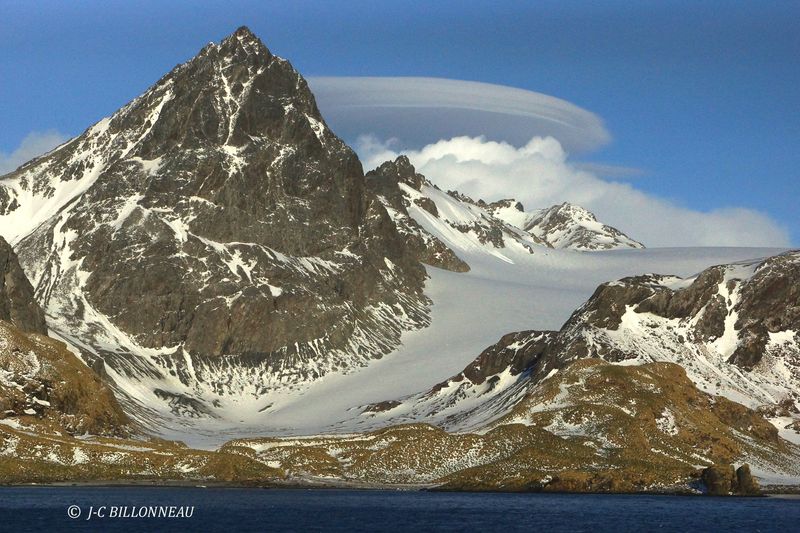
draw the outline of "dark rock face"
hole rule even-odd
[[[716,465],[703,469],[701,476],[701,480],[705,485],[707,490],[707,494],[714,496],[724,496],[735,492],[738,483],[735,469],[733,465]]]
[[[47,328],[44,313],[34,297],[34,290],[19,264],[18,259],[11,246],[0,236],[0,320],[5,320],[23,331],[47,334]]]
[[[517,201],[514,199],[505,199],[493,202],[488,204],[487,208],[491,211],[504,208],[510,208],[515,210],[519,212],[524,212],[524,207],[522,203]]]
[[[529,369],[535,373],[540,370],[549,352],[548,348],[552,342],[553,338],[552,332],[543,332],[525,331],[505,335],[499,341],[482,352],[463,372],[463,376],[476,384],[481,384],[488,378],[496,375],[508,368],[513,375],[517,375]]]
[[[121,374],[172,375],[188,388],[197,382],[214,383],[215,392],[236,392],[236,378],[263,391],[278,382],[293,382],[363,362],[392,350],[402,331],[428,324],[428,302],[422,293],[425,273],[381,203],[366,187],[359,159],[326,125],[304,80],[287,61],[275,56],[251,33],[244,27],[218,44],[209,44],[192,60],[173,69],[144,94],[54,152],[24,166],[0,181],[0,191],[11,198],[3,204],[8,212],[23,190],[54,198],[65,188],[80,190],[19,243],[20,258],[35,284],[38,298],[65,334],[74,335]],[[143,349],[154,355],[155,368],[135,354]],[[250,367],[247,378],[236,373]]]
[[[735,328],[741,332],[738,336],[741,340],[737,348],[731,356],[730,362],[744,368],[752,368],[761,361],[771,333],[777,333],[783,331],[800,331],[800,253],[796,252],[772,258],[764,262],[750,279],[740,289],[739,301],[733,308],[738,312]]]
[[[388,193],[392,196],[396,196],[396,192],[392,191],[388,191],[386,187],[395,188],[392,186],[403,183],[417,191],[421,190],[423,184],[430,184],[424,176],[416,171],[415,167],[411,163],[407,156],[401,155],[393,161],[388,161],[384,163],[376,169],[367,173],[367,177],[376,180],[375,184],[383,193]]]
[[[737,493],[743,495],[756,495],[760,494],[760,488],[757,480],[752,476],[749,464],[745,464],[736,469],[737,485]]]
[[[567,324],[575,326],[582,324],[598,328],[616,330],[626,310],[631,306],[636,314],[648,313],[668,319],[675,319],[688,323],[686,342],[696,343],[713,342],[726,334],[726,328],[735,330],[731,337],[735,344],[727,361],[745,370],[750,370],[757,365],[766,352],[771,333],[800,331],[800,252],[791,252],[746,265],[735,265],[711,267],[677,290],[670,287],[663,276],[643,276],[628,278],[601,286],[587,303],[571,317]],[[735,317],[732,324],[725,323]]]

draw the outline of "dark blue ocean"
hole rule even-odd
[[[229,488],[47,487],[14,488],[0,487],[0,531],[190,531],[205,532],[268,531],[343,531],[476,531],[489,532],[529,531],[612,532],[643,531],[768,531],[785,532],[800,531],[800,498],[731,498],[613,495],[437,493],[395,491],[233,489]],[[146,515],[159,513],[185,516],[151,518]]]

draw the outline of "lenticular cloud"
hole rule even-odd
[[[521,146],[534,136],[553,136],[571,153],[591,151],[609,142],[610,136],[600,117],[567,101],[536,92],[492,84],[436,78],[406,77],[315,77],[308,80],[323,115],[340,137],[351,140],[366,132],[381,138],[396,138],[404,146],[415,147],[460,135],[481,135]]]

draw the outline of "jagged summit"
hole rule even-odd
[[[243,25],[238,28],[229,36],[223,40],[223,42],[230,39],[235,38],[243,40],[248,40],[255,41],[261,44],[260,40],[247,26]]]
[[[431,184],[422,174],[417,172],[406,155],[400,155],[393,161],[386,161],[374,170],[369,172],[367,176],[375,179],[388,180],[389,184],[393,186],[398,184],[403,183],[416,190],[419,191],[423,184]]]
[[[217,51],[220,55],[230,57],[241,60],[245,55],[253,55],[265,59],[269,59],[275,57],[261,39],[258,38],[247,26],[242,26],[233,33],[221,40],[219,44],[214,43],[210,43],[209,48]],[[284,61],[281,57],[277,60]]]
[[[14,244],[40,224],[46,216],[56,212],[103,173],[125,160],[134,160],[149,171],[159,168],[163,173],[149,172],[155,180],[161,174],[180,179],[166,167],[165,156],[192,157],[192,150],[204,150],[231,174],[238,173],[249,152],[264,152],[264,158],[275,161],[277,165],[294,164],[305,157],[320,157],[329,146],[343,161],[346,175],[360,175],[362,171],[354,153],[332,133],[323,120],[305,81],[288,61],[273,56],[249,30],[241,29],[218,44],[208,46],[192,59],[176,67],[147,91],[110,117],[102,120],[55,152],[30,162],[8,176],[0,185],[0,216],[6,215],[0,233]],[[360,194],[358,181],[335,176],[336,190],[318,186],[312,178],[303,183],[286,183],[270,189],[274,197],[286,188],[300,187],[336,193],[350,208],[349,226],[354,227],[363,207],[354,198]],[[225,177],[218,171],[207,176],[192,192],[202,197],[221,190]],[[279,151],[286,144],[305,146],[301,153]]]

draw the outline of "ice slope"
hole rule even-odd
[[[194,446],[212,447],[237,436],[274,435],[306,435],[333,432],[347,433],[368,428],[371,422],[360,414],[365,405],[424,391],[458,373],[484,349],[508,332],[531,329],[557,329],[593,292],[599,283],[631,275],[654,272],[669,273],[687,277],[713,265],[769,256],[784,251],[780,249],[750,248],[691,248],[618,250],[587,253],[568,250],[539,248],[532,254],[523,249],[515,253],[505,250],[503,260],[479,247],[468,248],[465,242],[459,254],[473,267],[469,273],[456,273],[430,268],[426,293],[433,301],[431,327],[403,334],[401,347],[382,359],[348,373],[332,373],[299,389],[263,396],[256,402],[250,400],[232,401],[223,408],[228,411],[224,419],[163,419],[155,430],[165,437],[181,439]]]

